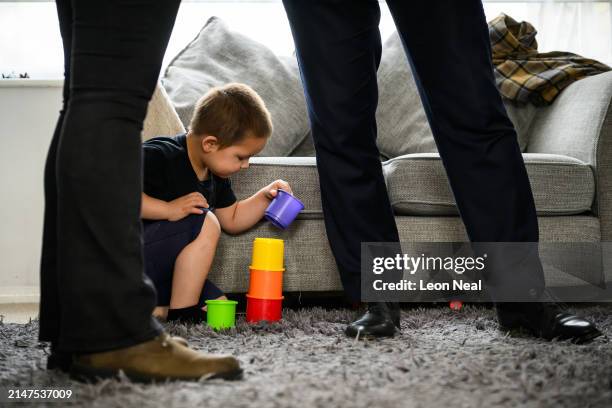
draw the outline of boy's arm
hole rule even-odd
[[[141,218],[145,219],[156,220],[164,220],[168,219],[168,202],[154,198],[149,196],[143,192],[142,195],[142,199]]]
[[[204,196],[198,192],[194,192],[178,198],[169,202],[154,198],[142,192],[141,218],[153,220],[162,220],[177,221],[191,214],[204,214],[202,208],[208,208],[209,206]]]
[[[277,189],[280,188],[288,192],[292,193],[291,189],[288,183],[282,180],[276,180],[247,199],[239,201],[228,207],[215,209],[214,212],[218,219],[221,226],[224,231],[230,234],[237,234],[246,231],[257,223],[264,215],[264,213],[271,201],[277,194]]]

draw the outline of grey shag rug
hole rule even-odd
[[[240,317],[236,328],[219,334],[204,326],[167,325],[168,332],[186,337],[194,348],[209,352],[231,353],[238,356],[245,370],[244,379],[239,381],[210,380],[198,383],[178,382],[145,385],[133,383],[126,379],[104,381],[95,385],[86,385],[71,381],[65,374],[45,371],[46,347],[37,342],[37,321],[26,324],[0,324],[0,387],[41,388],[70,388],[76,394],[72,401],[77,406],[104,407],[312,407],[612,407],[612,345],[608,339],[612,334],[612,305],[572,309],[596,322],[606,335],[587,345],[575,345],[564,342],[547,342],[524,336],[512,336],[499,330],[493,309],[467,305],[460,311],[452,311],[446,307],[403,310],[401,334],[391,339],[358,341],[345,337],[342,331],[355,312],[341,309],[329,310],[318,308],[284,311],[283,322],[271,325],[249,325]]]

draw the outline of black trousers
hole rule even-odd
[[[161,326],[151,315],[155,302],[155,290],[143,272],[141,205],[142,178],[140,134],[148,103],[152,95],[179,6],[180,0],[112,0],[106,1],[56,0],[65,57],[65,79],[62,108],[49,150],[45,170],[45,207],[41,273],[40,341],[50,341],[58,350],[70,352],[93,352],[126,347],[152,338],[161,331]]]
[[[538,225],[532,193],[513,124],[508,117],[494,79],[487,25],[480,0],[387,0],[412,70],[429,123],[470,241],[477,242],[538,242]],[[381,42],[379,30],[380,11],[378,0],[283,0],[294,38],[315,145],[326,229],[346,293],[354,301],[360,300],[360,242],[397,242],[399,237],[385,185],[376,142],[377,133],[375,115],[378,99],[376,75],[381,56]],[[510,285],[518,281],[534,295],[540,293],[544,283],[540,258],[531,251],[521,268],[496,276],[497,282],[506,279]]]

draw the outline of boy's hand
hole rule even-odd
[[[264,193],[266,197],[270,200],[274,199],[278,193],[278,189],[281,189],[293,195],[291,188],[287,182],[280,179],[273,182],[269,186],[264,187]]]
[[[209,206],[204,196],[198,192],[194,192],[178,198],[172,201],[168,202],[168,215],[167,219],[170,221],[177,221],[191,214],[203,214],[204,212],[201,208],[208,208]]]

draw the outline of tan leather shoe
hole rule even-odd
[[[51,345],[50,353],[47,358],[47,369],[50,370],[58,369],[64,372],[69,373],[74,358],[72,353],[60,352],[54,349],[54,345]],[[186,347],[189,347],[188,341],[182,337],[176,336],[172,336],[171,338],[178,343]]]
[[[242,373],[238,360],[232,356],[226,355],[212,355],[203,353],[190,349],[165,333],[149,341],[126,348],[104,352],[75,356],[71,369],[71,374],[75,379],[88,381],[117,376],[121,369],[127,377],[134,381],[148,382],[158,380],[197,380],[203,377],[233,379],[239,378]]]
[[[186,347],[189,347],[188,341],[185,339],[181,337],[177,336],[171,336],[171,339],[182,345]]]

